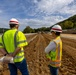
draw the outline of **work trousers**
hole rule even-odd
[[[52,75],[58,75],[58,72],[59,68],[57,67],[53,67],[49,65],[50,70],[51,74]]]
[[[17,73],[17,69],[19,69],[22,74],[23,75],[29,75],[27,67],[27,64],[25,58],[22,62],[18,62],[13,64],[10,63],[8,64],[10,72],[10,75],[19,75]]]

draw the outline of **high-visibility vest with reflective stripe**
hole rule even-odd
[[[26,40],[26,37],[24,35],[21,31],[17,31],[17,29],[11,29],[13,30],[9,30],[4,33],[3,37],[3,41],[2,42],[4,41],[3,46],[5,46],[3,47],[7,49],[5,50],[9,53],[13,53],[17,47],[21,47],[21,51],[14,57],[14,62],[21,62],[24,58],[24,53],[23,46],[29,45],[28,44]]]
[[[58,67],[61,66],[62,53],[62,42],[60,38],[60,36],[59,36],[54,40],[53,40],[56,44],[56,50],[51,50],[51,51],[47,56],[48,59],[49,57],[50,61],[50,65],[54,67]]]
[[[3,45],[2,38],[2,34],[0,37],[0,48],[4,48]]]

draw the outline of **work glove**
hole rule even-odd
[[[0,58],[0,62],[7,63],[14,63],[13,58],[14,57],[6,56],[2,56],[4,57]]]

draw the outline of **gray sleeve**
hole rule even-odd
[[[50,44],[45,48],[45,53],[49,53],[51,50],[55,50],[56,49],[56,45],[55,42],[51,41],[53,42],[48,43]]]

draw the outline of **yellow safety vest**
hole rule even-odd
[[[27,43],[25,35],[20,31],[17,31],[17,29],[12,29],[7,31],[3,34],[2,39],[2,41],[0,38],[0,48],[2,48],[2,47],[6,49],[7,53],[13,53],[17,47],[21,47],[21,51],[14,57],[14,62],[21,62],[24,58],[24,53],[23,46],[25,46],[29,44]]]
[[[61,66],[62,53],[62,42],[60,38],[60,36],[59,36],[54,40],[53,40],[56,44],[56,50],[51,50],[51,51],[47,56],[48,59],[49,57],[50,61],[50,65],[54,67],[58,67]]]

